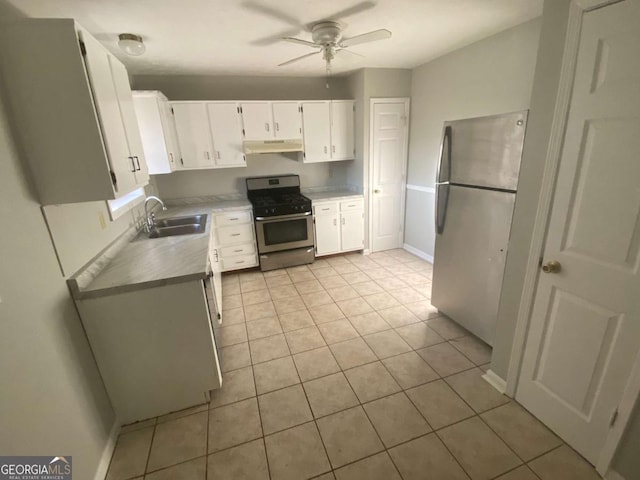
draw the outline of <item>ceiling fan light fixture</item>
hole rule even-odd
[[[123,33],[118,35],[118,45],[123,51],[129,55],[134,56],[139,56],[145,53],[146,49],[141,36],[135,34],[127,33]]]

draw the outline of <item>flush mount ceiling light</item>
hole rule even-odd
[[[119,39],[118,44],[123,51],[129,55],[134,56],[140,56],[145,52],[146,48],[144,44],[141,36],[133,34],[127,33],[123,33],[118,36]]]

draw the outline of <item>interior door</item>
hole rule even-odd
[[[348,101],[331,101],[331,141],[332,145],[331,160],[341,160],[354,158],[354,102]]]
[[[304,143],[305,154],[304,161],[308,163],[315,162],[324,162],[329,161],[331,156],[329,151],[331,142],[330,133],[330,104],[327,100],[326,102],[311,102],[302,104]]]
[[[371,136],[372,140],[371,165],[372,186],[371,199],[371,227],[372,235],[370,248],[372,252],[398,248],[402,246],[402,235],[404,212],[404,201],[407,155],[407,128],[408,104],[401,101],[396,103],[374,103],[372,110],[373,122]]]
[[[92,37],[87,35],[83,37],[86,49],[85,61],[97,111],[103,138],[108,156],[111,169],[117,180],[115,187],[118,197],[137,189],[135,175],[135,162],[130,153],[125,130],[122,120],[118,98],[112,76],[109,58],[110,54]]]
[[[271,109],[269,102],[253,102],[241,104],[242,114],[242,120],[244,131],[244,140],[263,140],[273,138]]]
[[[204,103],[172,103],[177,134],[181,152],[180,168],[211,168],[214,164],[212,153],[213,149],[206,107]]]
[[[543,266],[545,270],[539,277],[516,397],[523,405],[553,429],[588,460],[595,464],[601,452],[613,417],[640,349],[640,57],[637,52],[640,41],[640,2],[633,0],[613,4],[584,14],[572,94],[544,252]]]
[[[272,102],[274,134],[275,138],[282,139],[298,139],[302,137],[302,120],[298,102]]]
[[[242,135],[242,124],[238,108],[236,103],[228,102],[230,103],[211,103],[207,104],[209,118],[209,122],[214,145],[214,159],[216,167],[242,167],[246,166],[242,145],[243,140]]]

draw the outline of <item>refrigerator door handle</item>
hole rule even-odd
[[[448,125],[444,127],[443,139],[440,150],[440,154],[437,169],[436,183],[449,182],[451,173],[452,133],[452,127]],[[443,166],[443,161],[446,153],[446,162]]]
[[[450,185],[448,184],[436,184],[435,205],[435,226],[437,234],[442,234],[444,230],[448,205],[448,201]]]

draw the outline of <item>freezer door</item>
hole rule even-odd
[[[489,344],[493,344],[495,325],[507,251],[515,194],[506,192],[486,190],[452,185],[449,190],[445,221],[442,231],[436,235],[431,303],[442,312]]]
[[[451,127],[450,140],[451,161],[450,183],[511,190],[516,190],[522,153],[527,116],[527,111],[455,121],[445,123],[445,127]]]

